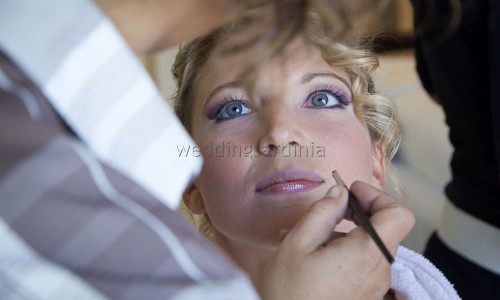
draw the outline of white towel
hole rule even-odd
[[[400,246],[391,269],[391,288],[395,293],[396,299],[401,300],[424,300],[428,299],[433,300],[449,300],[461,299],[451,284],[441,271],[436,268],[432,263],[423,256],[415,252],[404,247]]]

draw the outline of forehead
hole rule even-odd
[[[234,44],[234,40],[227,40],[217,45],[209,56],[203,67],[199,70],[198,79],[198,85],[196,89],[197,96],[202,96],[207,93],[209,93],[211,88],[230,82],[238,82],[241,77],[245,75],[248,67],[255,67],[255,80],[259,81],[266,80],[273,80],[279,83],[283,83],[287,81],[298,80],[308,73],[333,71],[347,82],[351,82],[348,74],[344,68],[333,66],[324,60],[319,49],[315,46],[302,38],[297,38],[292,41],[278,54],[271,59],[266,60],[259,56],[259,52],[251,50],[243,50],[233,53],[228,54],[226,50],[228,45]]]

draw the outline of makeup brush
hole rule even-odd
[[[389,251],[382,241],[372,225],[369,221],[368,217],[362,209],[358,199],[355,196],[347,187],[337,171],[333,171],[332,175],[338,185],[344,186],[348,191],[348,204],[359,221],[364,229],[365,229],[378,247],[381,251],[389,263],[390,264],[394,263],[394,259]]]

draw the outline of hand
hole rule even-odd
[[[306,214],[286,236],[265,270],[258,289],[263,299],[275,300],[280,299],[382,299],[390,287],[390,266],[367,232],[360,226],[344,236],[331,240],[331,235],[336,225],[345,217],[351,218],[352,214],[347,205],[347,189],[336,185],[328,193],[326,197],[314,203]],[[365,183],[356,182],[351,185],[351,190],[358,198],[363,208],[370,217],[370,221],[379,235],[394,256],[398,246],[414,224],[414,215],[410,210],[383,192]]]

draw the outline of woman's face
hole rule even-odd
[[[204,156],[204,166],[196,182],[187,206],[196,207],[195,213],[207,212],[216,230],[229,239],[268,248],[277,247],[280,230],[292,228],[313,202],[324,197],[329,188],[335,184],[331,172],[337,169],[348,186],[355,180],[361,180],[382,188],[385,169],[378,147],[374,147],[367,128],[356,116],[353,110],[349,76],[344,69],[330,66],[322,57],[319,50],[306,45],[301,39],[290,44],[281,56],[262,67],[258,73],[254,91],[250,97],[236,79],[243,69],[240,54],[230,55],[218,60],[213,53],[201,71],[196,89],[192,117],[192,134]]]

